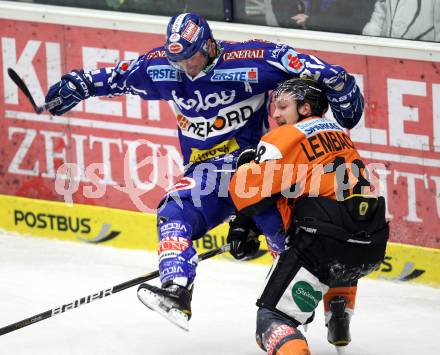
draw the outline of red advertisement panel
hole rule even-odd
[[[14,68],[25,81],[37,102],[41,104],[48,87],[58,81],[62,74],[74,68],[94,68],[113,65],[119,60],[135,58],[146,51],[162,44],[164,36],[58,25],[1,20],[2,36],[2,76],[0,112],[1,118],[1,150],[2,162],[0,184],[0,193],[54,200],[70,199],[78,203],[93,204],[133,210],[153,211],[166,189],[170,188],[181,173],[181,157],[177,142],[176,122],[175,117],[167,102],[145,101],[135,96],[128,96],[112,98],[94,98],[80,104],[65,117],[51,117],[47,114],[35,115],[29,103],[5,73],[8,66]],[[75,164],[77,171],[58,171],[59,167],[66,163]],[[73,173],[78,178],[73,182],[62,184],[62,177]]]
[[[5,20],[0,20],[2,54],[0,60],[0,194],[6,194],[54,200],[63,200],[133,210],[152,212],[165,191],[173,185],[180,174],[182,161],[178,147],[175,116],[167,102],[144,101],[134,96],[111,98],[92,98],[80,104],[66,116],[54,118],[47,114],[36,115],[27,101],[6,74],[7,67],[13,67],[24,78],[37,102],[42,103],[48,87],[59,80],[62,74],[74,68],[93,68],[112,65],[121,59],[132,59],[163,42],[163,35],[140,33]],[[376,171],[382,193],[388,198],[387,216],[392,224],[392,241],[440,248],[440,63],[363,55],[308,51],[330,62],[342,65],[355,75],[366,99],[367,105],[363,121],[349,134],[367,162],[382,164]]]

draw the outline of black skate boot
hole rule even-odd
[[[191,311],[192,287],[189,289],[185,287],[174,284],[161,288],[149,285],[144,283],[139,286],[138,291],[138,298],[143,304],[152,310],[154,310],[179,327],[187,331],[189,330],[188,323],[191,316]]]
[[[336,346],[338,353],[342,354],[344,350],[339,347],[345,347],[350,343],[351,339],[349,327],[350,323],[350,319],[351,315],[345,311],[346,307],[346,301],[344,297],[339,296],[332,299],[329,303],[331,314],[330,318],[326,325],[328,328],[328,337],[327,335],[328,342]]]

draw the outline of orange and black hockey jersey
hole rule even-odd
[[[290,224],[292,207],[292,201],[303,196],[315,197],[324,196],[339,200],[343,200],[353,194],[365,193],[365,187],[369,187],[369,183],[364,177],[365,167],[351,140],[342,127],[332,120],[318,117],[312,117],[292,125],[287,124],[276,128],[263,136],[256,150],[256,157],[253,162],[240,166],[232,178],[229,189],[231,198],[238,210],[251,215],[264,209],[267,204],[276,203],[283,218],[285,229]]]

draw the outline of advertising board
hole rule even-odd
[[[149,213],[153,213],[162,195],[175,184],[182,172],[182,162],[177,141],[176,118],[170,105],[163,101],[143,101],[137,96],[88,99],[62,117],[52,117],[48,114],[36,115],[27,101],[6,74],[7,67],[13,67],[26,82],[37,102],[42,103],[48,87],[59,80],[62,74],[73,68],[91,69],[104,66],[112,66],[120,60],[131,59],[163,43],[163,35],[158,34],[14,20],[0,19],[2,54],[0,60],[0,151],[1,161],[0,194],[79,203]],[[440,63],[423,60],[403,59],[351,53],[328,52],[308,50],[307,52],[343,66],[355,75],[364,94],[367,104],[364,116],[360,124],[350,132],[351,138],[368,163],[380,163],[383,168],[376,171],[381,191],[388,199],[387,217],[391,222],[391,241],[436,248],[440,245]]]

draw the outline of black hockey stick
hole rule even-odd
[[[27,97],[36,113],[40,114],[45,111],[49,110],[57,106],[62,104],[62,100],[60,96],[51,101],[40,106],[37,106],[33,98],[24,81],[20,77],[11,67],[7,69],[8,74],[11,79],[18,87],[24,94]]]
[[[55,315],[63,313],[94,301],[111,295],[126,289],[156,278],[159,276],[159,271],[157,270],[147,274],[103,290],[101,290],[93,294],[81,298],[74,301],[44,312],[25,319],[7,326],[0,328],[0,336],[19,329],[49,318]],[[230,250],[230,245],[227,244],[219,248],[203,253],[199,255],[199,261],[205,260],[228,251]]]

